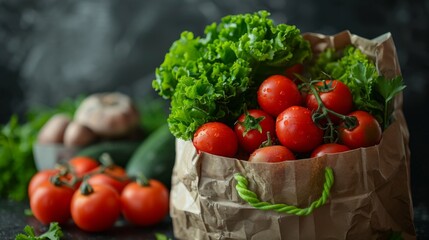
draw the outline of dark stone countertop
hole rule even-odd
[[[64,234],[64,239],[74,239],[72,240],[86,239],[90,240],[102,239],[106,240],[115,239],[131,239],[135,240],[142,239],[155,239],[155,233],[161,233],[172,239],[173,237],[173,228],[171,220],[168,216],[163,222],[153,227],[141,227],[131,226],[123,220],[118,220],[114,227],[111,230],[100,233],[87,233],[77,228],[72,222],[64,226],[61,226]],[[37,235],[47,231],[48,227],[42,224],[32,216],[26,216],[24,212],[29,208],[28,202],[16,202],[3,199],[0,199],[0,240],[13,239],[19,233],[23,233],[23,230],[26,225],[30,225],[34,228]],[[429,239],[429,215],[428,206],[424,204],[414,207],[415,219],[415,224],[417,235],[417,239],[422,240]]]

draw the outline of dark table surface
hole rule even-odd
[[[147,228],[132,226],[122,220],[118,220],[114,227],[108,231],[100,233],[88,233],[80,230],[72,223],[62,226],[61,225],[64,235],[64,239],[120,239],[156,239],[155,234],[160,232],[170,238],[173,238],[172,224],[171,220],[168,216],[163,222],[151,228]],[[42,224],[32,216],[25,216],[24,211],[29,208],[28,202],[16,202],[3,199],[0,199],[0,240],[13,239],[18,233],[22,233],[25,226],[28,225],[32,226],[35,230],[36,234],[40,234],[47,231],[48,227]],[[417,235],[417,239],[429,239],[429,213],[427,205],[421,204],[414,208],[415,214],[415,224]]]

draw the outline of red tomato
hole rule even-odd
[[[225,124],[218,122],[209,122],[202,125],[194,134],[193,143],[197,150],[205,152],[216,155],[227,157],[233,157],[237,153],[238,145],[238,141],[236,136],[233,130]]]
[[[319,157],[326,154],[333,153],[337,153],[346,151],[350,150],[350,148],[344,145],[335,143],[326,143],[328,144],[323,144],[314,149],[311,155],[311,157]]]
[[[292,80],[300,82],[302,81],[298,80],[295,74],[302,74],[304,68],[303,64],[296,64],[286,69],[285,72],[286,77],[287,77]]]
[[[248,110],[248,113],[242,114],[238,119],[234,127],[235,132],[237,136],[238,142],[241,147],[249,153],[251,153],[258,148],[259,148],[262,143],[267,140],[267,132],[271,132],[270,133],[272,139],[275,134],[275,122],[273,118],[268,114],[261,110],[256,109]]]
[[[322,81],[315,84],[316,88],[321,90],[318,92],[321,99],[326,108],[340,114],[345,115],[349,114],[352,110],[353,106],[353,98],[350,90],[345,84],[340,81],[336,80],[327,80],[324,82]],[[316,110],[318,107],[318,103],[316,98],[313,93],[309,92],[306,97],[306,106],[311,110]],[[341,120],[339,117],[329,114],[330,119],[335,123],[339,123]],[[326,88],[331,90],[323,90]]]
[[[66,223],[70,218],[70,204],[74,191],[74,190],[66,186],[57,186],[49,181],[42,182],[42,184],[35,188],[30,199],[30,207],[36,219],[37,219],[44,224],[48,224],[51,222]]]
[[[147,226],[156,224],[162,221],[167,216],[169,208],[169,196],[167,188],[160,182],[152,179],[147,186],[134,182],[129,183],[124,189],[121,195],[122,212],[126,220],[134,224],[142,226]]]
[[[116,190],[109,186],[105,185],[89,185],[93,189],[86,193],[82,191],[83,185],[80,190],[74,193],[70,206],[72,219],[80,229],[90,232],[97,232],[106,230],[112,227],[120,215],[121,211],[120,197]]]
[[[281,144],[285,146],[289,149],[295,152],[302,153],[309,152],[322,143],[324,134],[323,130],[318,127],[312,120],[312,112],[308,109],[303,107],[297,106],[292,106],[284,111],[277,117],[276,122],[276,132],[277,138]]]
[[[88,183],[92,185],[103,184],[108,185],[112,187],[120,194],[125,186],[129,183],[125,169],[117,165],[106,168],[104,173],[95,174],[91,176],[88,180]]]
[[[263,147],[256,150],[250,155],[249,162],[280,162],[288,160],[294,160],[296,159],[294,155],[287,147],[279,145],[273,145],[271,146]]]
[[[258,90],[257,95],[257,100],[260,107],[266,112],[275,117],[290,106],[301,105],[302,100],[301,95],[296,84],[293,81],[286,77],[281,75],[273,75],[263,81]]]
[[[339,139],[340,143],[342,143],[353,149],[361,147],[367,147],[371,146],[376,145],[381,141],[382,135],[382,130],[380,125],[376,119],[369,113],[364,111],[359,110],[351,113],[347,116],[352,116],[356,117],[357,121],[357,126],[352,129],[347,129],[344,122],[340,124],[338,131]]]
[[[68,162],[72,168],[72,171],[79,177],[83,177],[85,174],[90,172],[99,166],[99,165],[98,161],[92,158],[83,156],[78,156],[69,160],[69,162]]]
[[[58,169],[45,169],[47,170],[42,170],[33,175],[29,183],[28,188],[28,195],[31,199],[31,197],[35,189],[43,183],[46,182],[48,182],[51,177],[59,173],[61,171]]]

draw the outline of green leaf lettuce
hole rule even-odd
[[[163,62],[156,70],[156,77],[151,86],[163,97],[171,100],[171,112],[168,118],[170,130],[177,138],[189,140],[198,127],[209,121],[221,121],[227,123],[233,122],[247,108],[256,106],[256,96],[257,87],[263,79],[269,75],[283,73],[286,68],[298,63],[302,63],[312,55],[309,43],[303,39],[299,29],[291,25],[281,24],[275,25],[265,10],[252,14],[229,15],[223,18],[220,23],[214,23],[206,27],[204,37],[195,37],[193,33],[184,31],[178,40],[173,43]]]

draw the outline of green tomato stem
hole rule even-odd
[[[136,181],[140,186],[145,187],[150,186],[149,180],[147,178],[142,172],[136,179]]]
[[[80,187],[80,190],[81,194],[86,196],[92,194],[94,191],[93,187],[89,184],[87,180],[89,178],[85,177]]]

